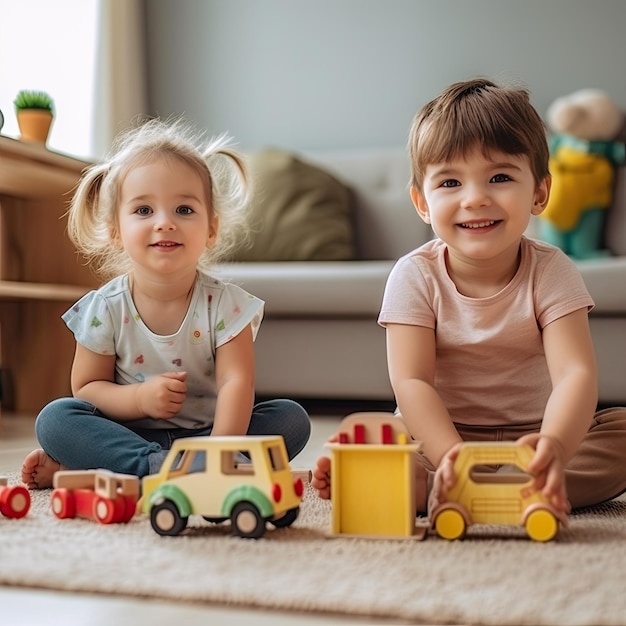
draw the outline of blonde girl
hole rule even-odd
[[[174,440],[181,437],[211,435],[275,434],[283,435],[290,459],[303,449],[310,434],[310,420],[301,405],[285,399],[254,404],[254,341],[262,319],[264,302],[234,285],[225,283],[207,273],[211,263],[238,244],[245,235],[245,208],[248,202],[248,181],[243,159],[230,147],[226,135],[203,142],[192,126],[181,120],[151,120],[123,134],[115,144],[109,158],[85,171],[68,212],[68,233],[78,249],[107,282],[78,301],[61,317],[77,339],[71,374],[72,397],[56,399],[41,410],[34,427],[41,447],[27,455],[22,468],[22,480],[31,488],[49,487],[55,470],[99,468],[141,476],[157,472]]]

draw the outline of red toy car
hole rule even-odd
[[[20,485],[9,486],[6,477],[0,477],[0,513],[6,517],[11,518],[20,518],[25,516],[28,512],[31,504],[30,495],[27,489]]]
[[[126,523],[134,516],[139,495],[139,479],[135,476],[124,474],[117,474],[104,469],[95,470],[79,471],[65,470],[56,472],[53,481],[54,489],[51,496],[51,505],[53,513],[60,519],[78,517],[96,520],[103,524],[120,522]]]

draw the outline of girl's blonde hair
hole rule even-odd
[[[249,180],[243,157],[230,147],[230,137],[225,134],[205,140],[203,134],[181,118],[167,120],[151,119],[123,132],[115,141],[108,157],[101,163],[93,165],[84,172],[71,202],[68,214],[68,235],[79,251],[104,280],[131,270],[131,262],[124,250],[114,244],[118,231],[118,205],[122,183],[130,170],[156,160],[173,159],[183,162],[194,170],[202,180],[211,217],[217,215],[219,219],[218,238],[215,246],[206,249],[198,263],[199,269],[205,269],[241,244],[247,236],[246,220],[249,190]]]
[[[436,98],[425,105],[415,114],[410,131],[408,145],[411,163],[411,185],[420,191],[426,167],[465,156],[478,146],[487,157],[492,150],[507,154],[528,156],[535,181],[537,185],[549,175],[548,163],[549,157],[546,126],[530,102],[529,92],[521,86],[499,86],[486,78],[477,78],[452,84]]]

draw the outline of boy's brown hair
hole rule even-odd
[[[548,162],[549,156],[546,126],[530,102],[528,90],[523,88],[499,86],[487,79],[478,78],[452,84],[436,98],[425,105],[416,113],[411,126],[408,145],[411,162],[411,185],[421,191],[426,166],[465,156],[479,145],[486,156],[493,150],[517,156],[528,155],[536,185],[549,176]]]

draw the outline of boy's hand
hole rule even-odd
[[[141,412],[147,416],[157,419],[170,419],[178,414],[186,397],[187,387],[185,381],[187,377],[187,372],[169,372],[154,377],[138,385],[137,392],[137,402]]]
[[[538,433],[522,436],[519,440],[519,444],[525,444],[530,446],[536,451],[530,463],[528,469],[529,473],[534,476],[534,489],[541,491],[551,504],[558,510],[568,514],[571,509],[566,490],[564,472],[565,463],[563,446],[556,438]]]
[[[428,498],[428,506],[427,508],[429,513],[446,500],[447,491],[453,487],[456,482],[456,476],[454,470],[454,465],[460,450],[463,443],[461,442],[454,445],[442,458],[434,476],[432,488]]]

